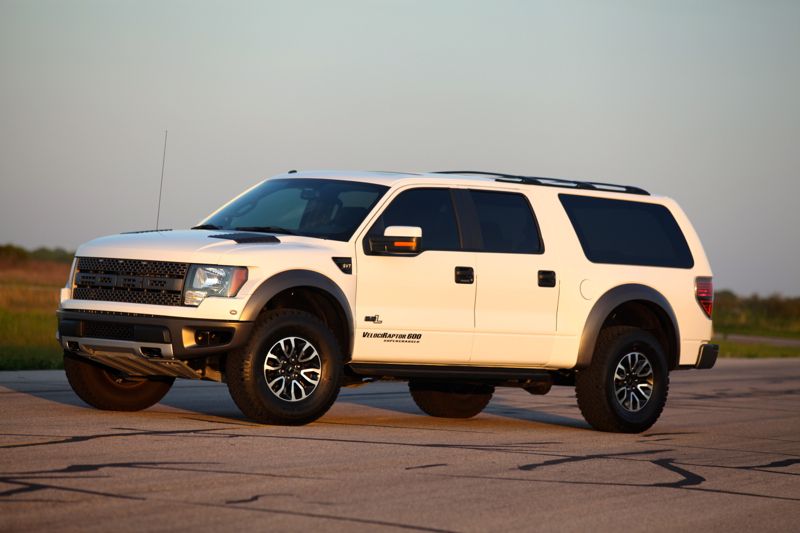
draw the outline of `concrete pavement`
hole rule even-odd
[[[721,360],[713,371],[674,372],[667,409],[654,428],[642,435],[603,434],[589,429],[579,414],[572,389],[557,387],[546,397],[532,396],[521,390],[500,389],[485,413],[466,421],[429,418],[416,409],[403,383],[379,383],[344,391],[330,413],[314,425],[290,428],[255,425],[242,418],[222,384],[179,381],[161,404],[140,413],[108,413],[86,407],[71,392],[61,371],[0,372],[0,531],[91,531],[334,530],[507,531],[511,530],[616,531],[790,531],[800,523],[800,360]]]

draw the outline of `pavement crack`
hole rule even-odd
[[[517,467],[518,470],[529,471],[540,468],[562,464],[600,459],[612,459],[638,455],[646,455],[671,451],[672,450],[657,449],[653,450],[649,450],[626,452],[607,454],[593,454],[582,456],[563,456],[556,459],[547,460],[543,462],[521,465]]]
[[[679,467],[674,464],[674,459],[664,458],[666,459],[658,459],[651,461],[654,464],[683,476],[684,479],[676,482],[668,483],[657,483],[652,486],[656,486],[679,488],[697,485],[701,485],[707,479],[692,472]]]
[[[405,470],[425,469],[443,466],[449,466],[445,463],[433,463],[435,464],[430,464],[406,467]]]

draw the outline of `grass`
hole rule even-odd
[[[63,352],[54,340],[55,348],[39,346],[0,346],[0,371],[5,370],[36,370],[63,369]]]
[[[57,324],[55,313],[58,305],[59,291],[68,277],[70,265],[49,261],[24,260],[14,261],[0,261],[0,370],[45,369],[62,368],[62,351],[55,339]]]
[[[59,291],[68,277],[70,265],[58,262],[27,259],[12,260],[0,258],[0,370],[47,369],[62,368],[62,351],[55,339],[57,324],[55,313],[58,306]],[[720,357],[733,358],[773,358],[800,357],[800,347],[780,347],[763,344],[749,344],[720,339]],[[800,332],[781,332],[758,329],[745,328],[719,328],[718,333],[724,333],[765,336],[800,337]]]
[[[787,358],[800,357],[800,347],[794,346],[789,347],[760,344],[740,343],[720,339],[715,341],[720,345],[720,352],[719,356],[723,358]]]
[[[714,329],[716,334],[721,335],[726,335],[730,334],[751,336],[796,339],[800,338],[800,330],[794,329],[788,330],[755,326],[737,326],[719,325],[715,323]]]

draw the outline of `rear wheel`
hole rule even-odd
[[[69,383],[75,393],[86,403],[101,410],[125,411],[136,411],[145,409],[159,402],[171,388],[175,378],[169,377],[137,378],[127,377],[113,370],[99,366],[81,357],[65,352],[64,357],[64,368]]]
[[[226,362],[226,377],[230,393],[235,403],[247,417],[260,422],[272,424],[299,425],[311,422],[325,414],[337,397],[342,379],[342,355],[336,338],[324,323],[310,313],[294,310],[278,310],[265,313],[259,319],[249,342],[244,348],[229,355]]]
[[[411,380],[409,384],[409,389],[414,402],[422,411],[431,416],[446,418],[471,418],[483,411],[490,401],[494,391],[494,387],[485,385],[454,383],[439,383]]]
[[[658,341],[649,332],[633,327],[621,326],[604,329],[599,335],[591,365],[576,375],[576,393],[579,407],[584,417],[595,429],[612,432],[638,433],[648,429],[656,422],[664,408],[668,393],[669,379],[666,358]]]

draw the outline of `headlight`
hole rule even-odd
[[[234,297],[247,280],[247,268],[239,267],[204,265],[192,265],[188,271],[187,282],[184,292],[184,305],[197,306],[207,297],[211,296],[218,297]]]

